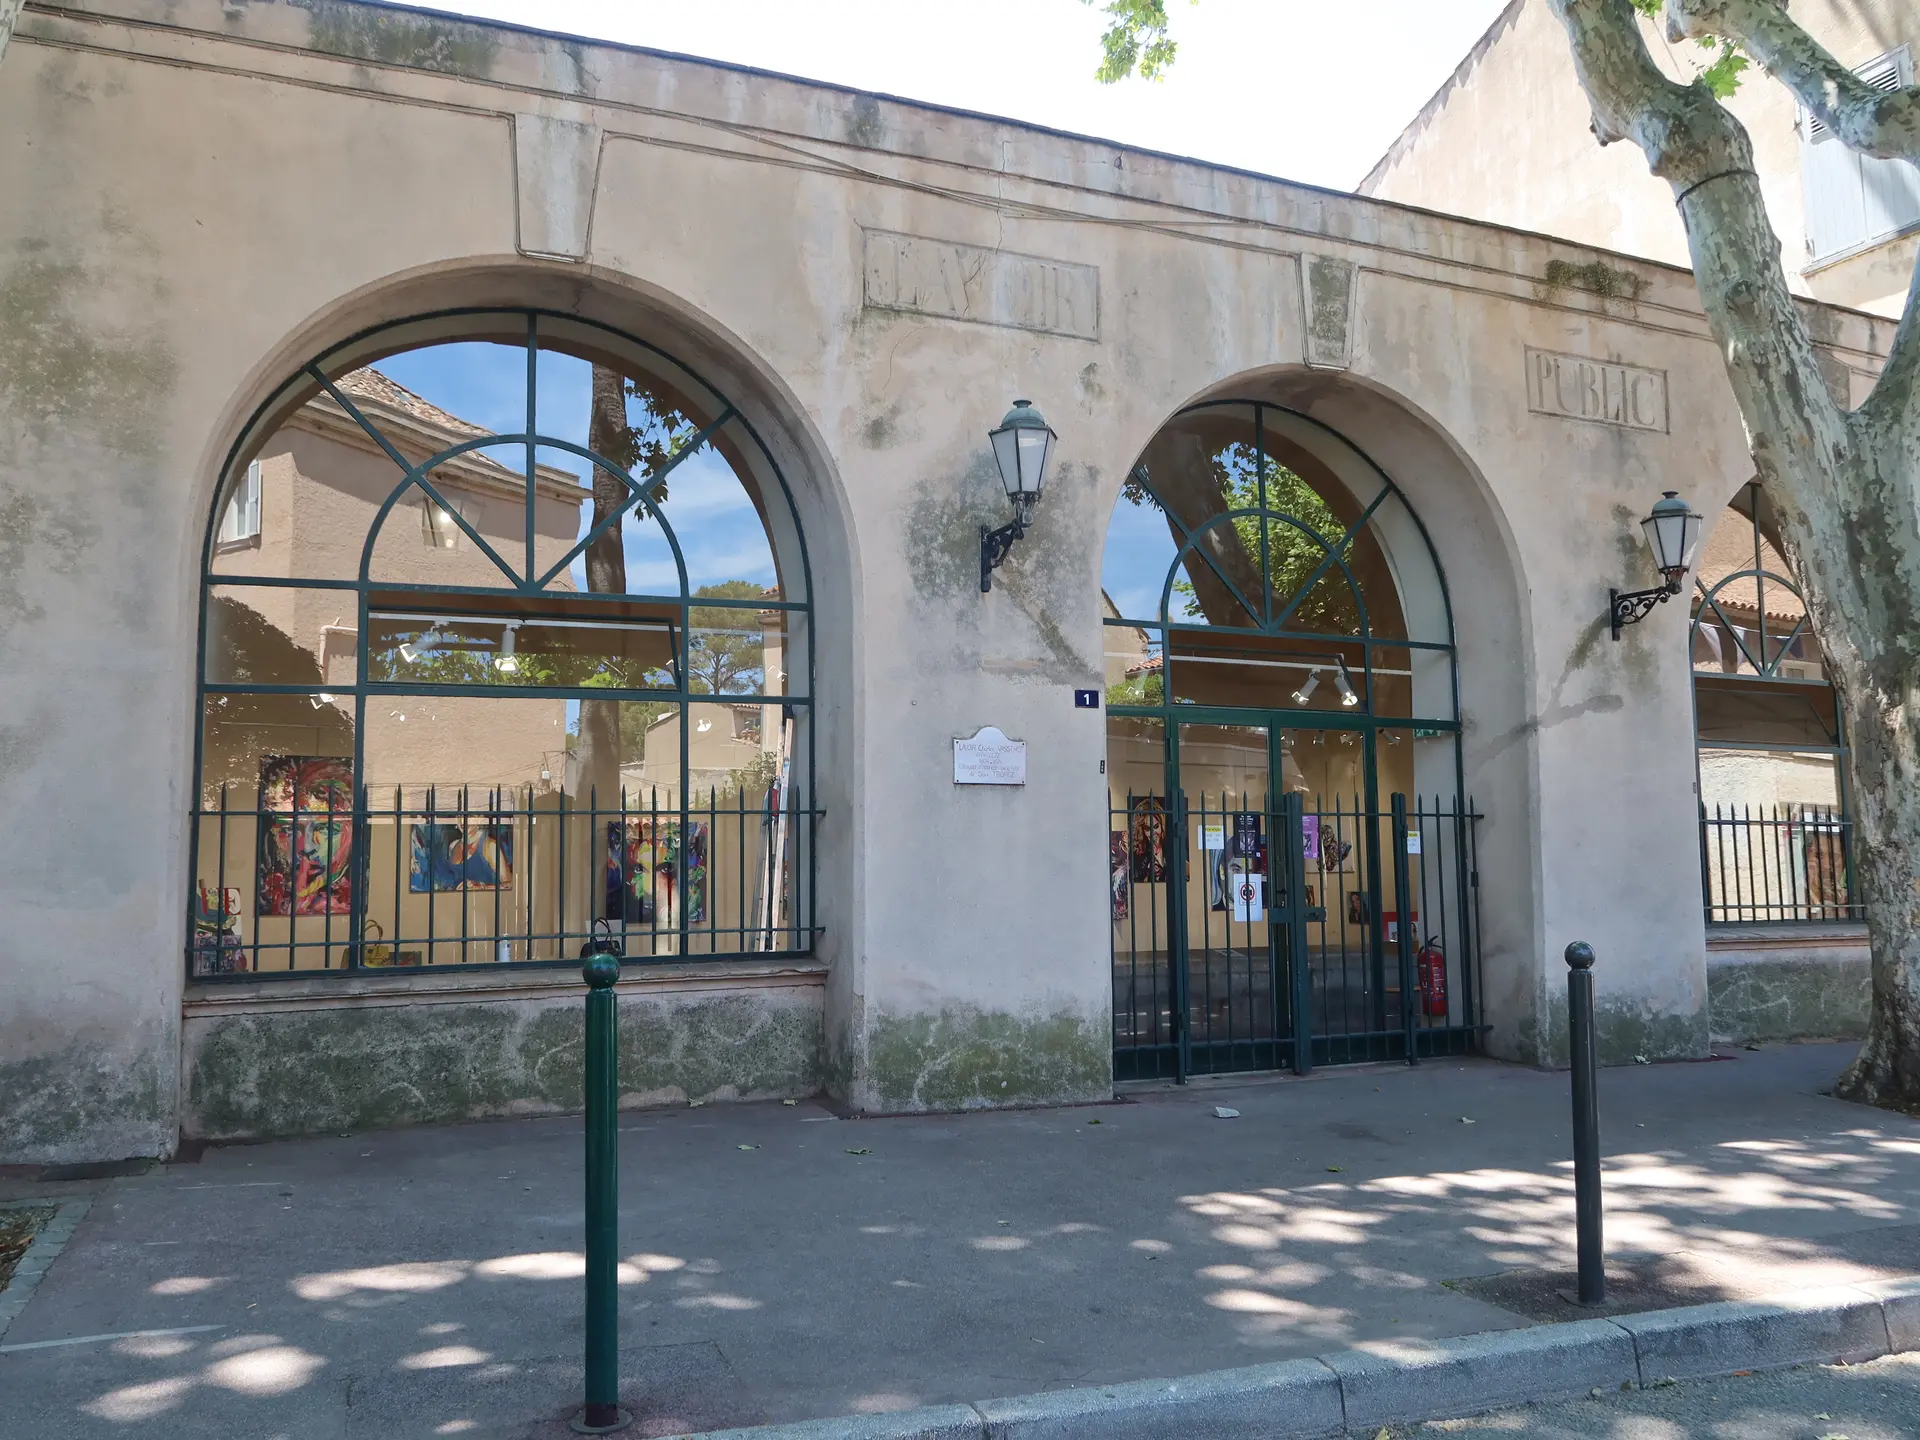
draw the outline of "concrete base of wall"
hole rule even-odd
[[[1865,1035],[1870,1009],[1870,955],[1865,925],[1830,925],[1786,928],[1721,928],[1709,932],[1707,966],[1711,1027],[1715,1041],[1731,1042],[1859,1039]]]
[[[568,970],[432,974],[197,986],[187,995],[183,1022],[181,1133],[202,1140],[255,1139],[576,1110],[582,1106],[583,994],[578,973]],[[620,985],[620,1088],[623,1107],[719,1099],[795,1098],[817,1093],[823,1084],[823,967],[806,966],[630,966]]]

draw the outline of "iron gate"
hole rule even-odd
[[[1478,886],[1473,805],[1393,794],[1386,808],[1368,808],[1359,797],[1311,801],[1299,794],[1267,795],[1263,810],[1233,809],[1224,794],[1182,792],[1116,796],[1110,826],[1115,1080],[1183,1079],[1190,1075],[1464,1054],[1477,1042],[1479,1013]]]

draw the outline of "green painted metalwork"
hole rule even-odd
[[[228,894],[227,848],[238,827],[264,825],[262,813],[201,782],[209,708],[302,694],[352,703],[352,810],[323,809],[325,826],[385,824],[408,824],[481,823],[502,814],[534,814],[532,786],[427,791],[424,805],[372,793],[364,782],[368,708],[410,697],[651,703],[678,709],[679,798],[665,810],[642,794],[558,796],[560,868],[593,864],[592,857],[566,856],[567,823],[674,826],[684,842],[704,823],[709,844],[728,823],[740,839],[739,874],[784,902],[761,907],[767,923],[749,925],[742,888],[740,924],[723,927],[712,904],[704,920],[675,919],[681,951],[690,935],[701,943],[700,960],[811,954],[817,861],[812,838],[821,813],[813,802],[815,737],[810,562],[789,483],[748,416],[686,365],[658,346],[573,316],[535,309],[434,311],[352,335],[303,367],[259,407],[230,450],[205,544],[197,690],[202,718],[195,740],[196,803],[192,811],[187,959],[191,978],[213,980],[318,973],[295,963],[303,946],[325,955],[324,974],[344,945],[346,971],[419,940],[428,953],[448,936],[383,934],[375,945],[361,943],[385,917],[370,913],[364,844],[356,857],[349,910],[317,917],[318,939],[300,940],[290,926],[284,969],[196,970],[208,958],[206,881],[220,898]],[[399,472],[368,526],[354,577],[226,573],[215,566],[221,509],[253,455],[288,416],[317,395],[330,399]],[[537,625],[543,604],[563,602],[590,623],[594,612],[631,619],[636,601],[668,627],[669,662],[637,683],[540,683],[489,673],[486,682],[408,679],[374,671],[373,611]],[[525,426],[468,438],[412,460],[338,381],[384,356],[464,340],[525,347]],[[216,590],[337,592],[355,608],[355,680],[308,683],[209,677],[208,620]],[[698,429],[644,473],[538,426],[538,367],[541,354],[628,357],[621,375],[652,377],[697,411]],[[742,598],[694,594],[682,541],[656,495],[669,473],[725,436],[751,473],[729,464],[762,513],[782,517],[766,536],[780,576],[778,596]],[[690,706],[757,706],[761,721],[793,734],[784,788],[764,806],[749,805],[746,794],[697,797],[690,783]],[[790,649],[795,622],[805,628],[805,663],[777,693],[700,690],[689,680],[689,648],[702,629],[695,613],[780,612]],[[499,575],[498,586],[375,579],[375,546],[397,508],[415,496],[430,501]],[[625,499],[544,567],[536,559],[537,456],[542,449],[575,456],[619,482]],[[473,452],[510,448],[524,456],[524,543],[500,549],[443,493],[434,470]],[[601,539],[638,513],[656,527],[672,556],[678,586],[666,593],[557,588],[555,583]],[[570,946],[588,934],[595,904],[568,920],[564,897],[557,928],[527,927],[506,937],[525,948],[512,965],[569,965]],[[755,825],[786,848],[753,870],[743,837]],[[201,877],[202,832],[221,847],[217,873]],[[590,874],[581,893],[592,896],[601,877]]]
[[[1455,797],[1462,797],[1459,684],[1445,574],[1422,522],[1391,479],[1352,442],[1309,417],[1262,402],[1229,400],[1193,407],[1177,417],[1244,414],[1251,423],[1256,505],[1227,508],[1190,528],[1141,466],[1129,478],[1166,520],[1175,549],[1152,617],[1107,616],[1105,626],[1141,633],[1159,666],[1158,698],[1108,702],[1110,716],[1161,722],[1165,747],[1165,790],[1159,797],[1129,795],[1110,815],[1110,831],[1130,834],[1136,801],[1159,801],[1167,810],[1169,879],[1163,886],[1115,877],[1116,936],[1113,956],[1116,1076],[1180,1078],[1199,1073],[1467,1053],[1479,1034],[1477,812],[1464,798],[1382,796],[1377,761],[1387,732],[1422,740],[1450,737]],[[1228,820],[1225,798],[1193,792],[1182,776],[1182,728],[1195,725],[1260,727],[1270,736],[1269,775],[1280,776],[1283,733],[1315,731],[1354,737],[1364,757],[1364,790],[1353,796],[1312,796],[1314,811],[1340,843],[1358,846],[1358,883],[1370,912],[1357,923],[1297,899],[1309,880],[1289,845],[1270,849],[1270,880],[1290,901],[1265,936],[1258,925],[1236,940],[1232,922],[1190,914],[1188,860],[1195,828]],[[1357,706],[1241,705],[1183,702],[1176,681],[1181,641],[1229,649],[1238,637],[1301,644],[1300,652],[1260,651],[1298,665],[1334,669],[1336,652],[1354,651]],[[1352,560],[1356,546],[1389,500],[1397,500],[1425,546],[1440,591],[1444,640],[1383,632]],[[1371,495],[1356,495],[1357,516],[1336,533],[1277,504],[1268,418],[1281,413],[1340,442],[1379,482]],[[1400,1014],[1386,1009],[1389,972],[1380,903],[1390,874],[1397,893],[1416,895],[1455,958],[1456,990],[1439,1013],[1417,1013],[1409,977],[1421,938],[1403,923],[1393,944],[1401,993]],[[1445,714],[1393,713],[1381,706],[1385,658],[1394,653],[1445,658],[1449,696]],[[1176,587],[1197,562],[1241,608],[1250,624],[1231,627],[1175,614]],[[1224,527],[1256,534],[1262,588],[1257,599],[1238,584],[1204,544],[1208,532]],[[1330,575],[1352,603],[1351,632],[1301,628],[1301,608]],[[1281,528],[1305,537],[1320,555],[1301,580],[1276,588],[1272,538]],[[1262,805],[1271,834],[1290,834],[1301,822],[1304,800],[1276,789]],[[1409,833],[1425,836],[1426,850],[1409,865]],[[1194,925],[1223,932],[1193,949]],[[1150,937],[1163,932],[1169,948],[1157,952]],[[1390,852],[1382,854],[1381,832],[1395,836]]]
[[[599,951],[586,957],[581,968],[588,988],[585,1004],[585,1406],[576,1428],[586,1433],[605,1433],[624,1424],[618,1405],[618,1199],[617,1106],[618,1032],[615,989],[621,970],[619,955]]]

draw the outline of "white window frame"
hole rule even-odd
[[[249,462],[242,481],[235,490],[222,514],[216,544],[223,546],[258,544],[261,534],[262,461],[256,460]]]
[[[1801,141],[1801,175],[1805,202],[1807,270],[1816,270],[1920,228],[1920,171],[1909,162],[1860,155],[1835,137],[1825,124],[1802,105],[1796,108]],[[1855,68],[1854,73],[1870,86],[1890,93],[1915,84],[1911,48],[1904,44]],[[1885,211],[1885,194],[1906,192],[1908,199],[1889,223],[1873,218],[1868,201],[1871,187]],[[1869,169],[1878,183],[1869,187]]]

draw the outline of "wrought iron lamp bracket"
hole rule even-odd
[[[1673,580],[1661,586],[1626,592],[1610,590],[1610,613],[1612,638],[1618,642],[1625,626],[1637,623],[1650,614],[1657,605],[1663,603],[1680,592],[1681,582]]]
[[[1017,510],[1015,516],[1008,524],[993,530],[984,524],[980,527],[981,551],[980,589],[983,594],[991,590],[990,573],[1002,564],[1010,553],[1014,543],[1026,534],[1027,518],[1025,514]]]

